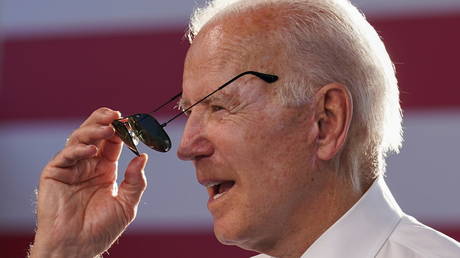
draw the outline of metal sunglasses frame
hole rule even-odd
[[[133,153],[139,156],[140,154],[136,146],[139,140],[149,147],[160,152],[168,152],[171,148],[171,141],[168,135],[164,129],[169,123],[188,111],[192,108],[227,86],[242,76],[250,74],[259,78],[268,83],[272,83],[278,81],[278,77],[279,76],[252,71],[247,71],[237,75],[210,93],[179,113],[175,115],[165,122],[161,124],[151,115],[156,112],[182,95],[182,92],[177,94],[161,105],[149,113],[144,113],[136,114],[121,118],[113,121],[112,124],[117,134]]]

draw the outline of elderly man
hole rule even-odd
[[[196,11],[191,21],[189,37],[192,43],[185,61],[181,105],[186,111],[188,118],[178,152],[179,158],[192,161],[196,169],[197,180],[210,192],[208,207],[214,219],[214,232],[220,242],[263,253],[261,257],[460,257],[459,243],[436,231],[423,225],[401,211],[384,182],[385,158],[389,151],[398,151],[401,144],[401,117],[397,84],[392,64],[383,44],[375,31],[349,2],[341,0],[252,0],[248,1],[216,1]],[[65,148],[45,167],[41,177],[38,198],[38,226],[30,257],[93,257],[106,251],[135,217],[137,205],[146,186],[143,169],[147,161],[145,153],[133,159],[126,170],[124,180],[120,186],[116,186],[116,166],[122,143],[110,123],[120,118],[120,113],[102,107],[93,113],[69,138]],[[242,75],[208,97],[202,98],[236,75]]]

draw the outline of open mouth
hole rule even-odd
[[[221,181],[217,182],[214,182],[208,185],[207,187],[210,198],[210,199],[215,200],[223,196],[224,195],[234,186],[235,182],[236,181]]]

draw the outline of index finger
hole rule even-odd
[[[96,110],[82,123],[80,127],[86,126],[92,124],[109,125],[114,120],[121,118],[121,116],[120,112],[116,111],[113,110],[106,107],[103,107]]]

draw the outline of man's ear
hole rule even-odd
[[[316,120],[318,128],[318,132],[317,145],[318,145],[317,154],[318,158],[322,160],[330,160],[342,149],[345,143],[352,119],[353,109],[353,102],[351,94],[347,87],[341,84],[335,83],[324,85],[315,95],[316,113]]]

